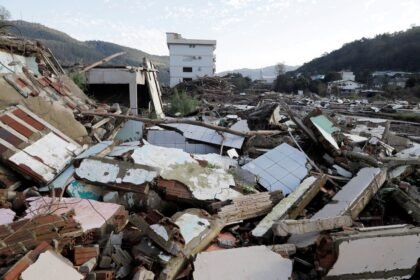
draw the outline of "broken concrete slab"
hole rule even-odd
[[[280,255],[273,252],[265,246],[254,246],[249,247],[208,252],[203,252],[198,255],[194,263],[195,269],[193,275],[194,279],[211,280],[215,280],[224,279],[228,280],[239,279],[265,279],[269,280],[280,279],[290,279],[292,272],[292,261],[288,259],[284,258]]]
[[[16,215],[16,213],[10,209],[2,208],[0,208],[0,225],[4,225],[7,224],[12,223]]]
[[[137,164],[105,158],[90,157],[83,160],[75,170],[75,176],[88,182],[102,184],[118,189],[137,192],[145,192],[145,184],[152,181],[157,177],[159,170],[155,168]],[[129,187],[131,186],[136,186],[133,188]]]
[[[44,279],[49,280],[49,279],[54,280],[58,279],[67,280],[80,280],[86,278],[75,269],[74,269],[70,261],[58,254],[51,250],[41,253],[36,262],[27,268],[21,275],[21,279],[26,280]]]
[[[216,200],[214,199],[225,200],[241,196],[241,193],[231,188],[235,183],[233,176],[224,169],[218,166],[213,165],[202,166],[193,156],[178,149],[160,147],[148,144],[142,147],[136,148],[131,156],[134,162],[161,169],[160,176],[164,179],[177,181],[187,186],[191,192],[194,198],[201,200]],[[224,166],[226,165],[221,161],[216,160]],[[211,160],[207,156],[201,158]],[[226,158],[230,161],[232,159]]]
[[[295,219],[299,214],[309,203],[315,196],[324,185],[326,181],[326,176],[316,177],[312,176],[305,179],[294,191],[284,198],[273,208],[269,214],[264,217],[252,231],[252,235],[256,237],[262,237],[272,230],[272,226],[276,221],[288,218],[291,219]]]

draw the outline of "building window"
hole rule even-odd
[[[183,67],[183,72],[193,72],[192,67]]]
[[[189,48],[195,48],[195,44],[191,44],[190,43]]]
[[[183,78],[183,82],[190,81],[192,81],[192,78]]]

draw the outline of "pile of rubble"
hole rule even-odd
[[[234,85],[230,83],[228,79],[216,76],[213,77],[205,76],[189,81],[184,81],[180,83],[175,88],[180,92],[184,91],[197,97],[201,99],[207,99],[210,101],[217,100],[217,98],[222,98],[233,94]]]
[[[416,131],[417,124],[341,115],[307,105],[306,110],[294,110],[293,100],[272,94],[256,105],[230,104],[219,118],[171,119],[150,120],[131,115],[127,108],[97,104],[84,95],[64,73],[50,52],[42,46],[17,39],[5,38],[0,40],[1,53],[0,96],[0,276],[4,279],[299,279],[399,279],[419,276],[420,225],[420,145],[409,135],[401,136],[401,127],[409,127],[404,131]]]

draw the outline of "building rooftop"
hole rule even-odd
[[[169,32],[166,33],[167,38],[167,42],[168,46],[171,44],[186,44],[205,45],[211,45],[216,46],[216,40],[212,40],[194,39],[187,39],[182,37],[181,34]]]

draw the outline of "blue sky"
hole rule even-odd
[[[246,67],[253,68],[272,65],[278,62],[283,62],[289,65],[299,65],[325,53],[341,47],[343,44],[362,37],[371,37],[380,33],[404,30],[413,25],[420,25],[420,0],[414,0],[219,0],[213,1],[191,0],[78,0],[65,1],[36,0],[0,0],[0,4],[10,11],[13,19],[20,19],[40,23],[67,33],[78,40],[104,40],[140,49],[153,54],[168,55],[165,32],[177,32],[187,38],[206,39],[217,39],[217,71],[221,71]]]

